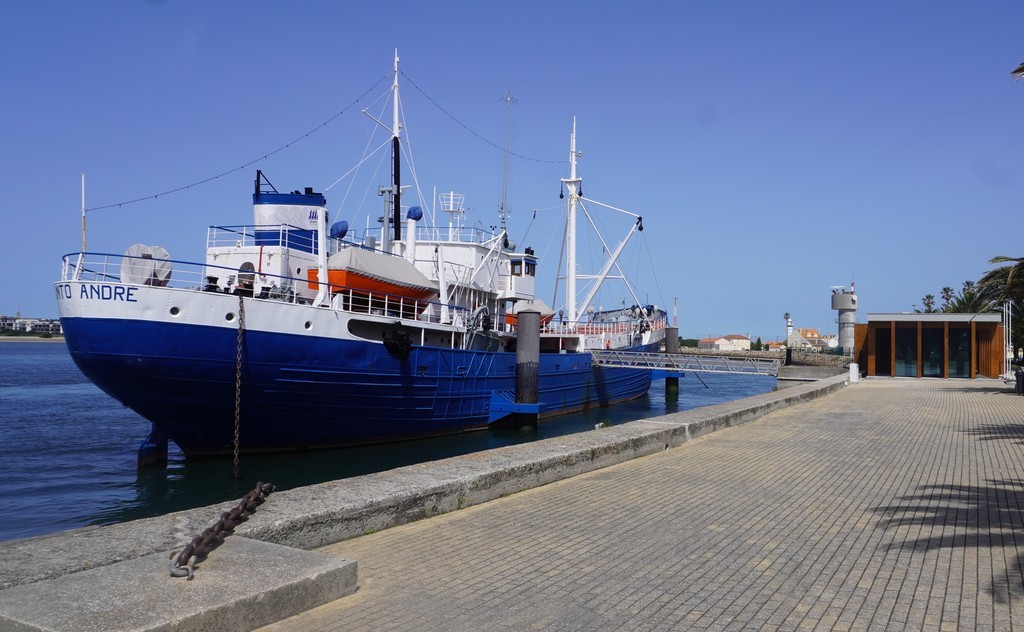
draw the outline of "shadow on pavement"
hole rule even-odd
[[[897,538],[885,548],[917,552],[946,548],[985,548],[1006,550],[1006,571],[994,574],[988,590],[996,601],[1005,603],[1012,599],[1024,598],[1024,553],[1016,553],[1024,548],[1024,479],[990,480],[982,486],[948,485],[923,485],[917,494],[902,497],[899,504],[875,508],[874,512],[883,515],[878,527],[887,530],[907,530],[912,533],[933,533],[934,535],[912,539]],[[1024,435],[1016,434],[1012,437],[1022,441]],[[979,574],[987,573],[986,569],[978,568]]]

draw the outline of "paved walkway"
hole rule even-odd
[[[771,414],[755,422],[710,435],[674,449],[478,506],[336,544],[321,550],[359,561],[359,592],[269,627],[263,630],[737,630],[741,629],[890,630],[1024,630],[1024,516],[1024,399],[999,383],[900,379],[863,381],[828,397]]]

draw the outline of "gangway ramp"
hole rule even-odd
[[[765,358],[700,355],[689,355],[674,353],[643,352],[618,350],[591,350],[594,365],[612,368],[629,368],[675,372],[695,372],[761,375],[777,377],[782,360]]]

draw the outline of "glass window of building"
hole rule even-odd
[[[922,329],[922,377],[943,377],[944,373],[944,331],[942,328],[930,327]]]
[[[952,378],[970,378],[971,355],[970,332],[969,328],[956,328],[950,327],[949,332],[949,345],[948,349],[949,365],[948,377]]]
[[[896,365],[895,375],[898,377],[917,377],[917,328],[896,327],[896,347],[895,351]]]

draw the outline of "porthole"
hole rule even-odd
[[[313,324],[309,321],[306,321],[304,324],[304,328],[307,330],[311,329],[312,325]]]
[[[225,317],[228,322],[232,322],[235,318],[235,314],[231,312],[228,312]]]
[[[174,307],[170,308],[170,313],[172,316],[176,316],[180,314],[180,309],[177,307]]]

